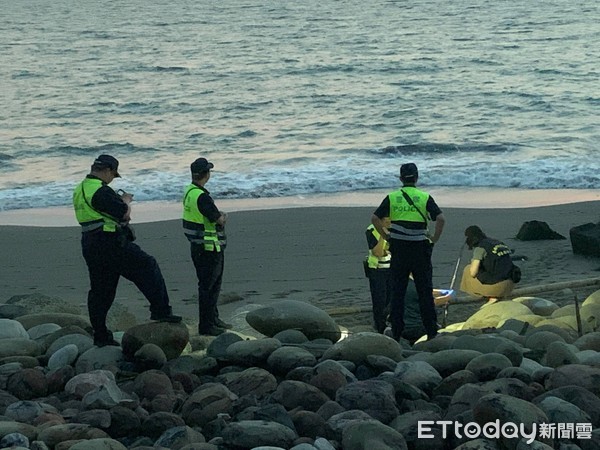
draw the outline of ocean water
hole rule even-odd
[[[215,163],[215,173],[208,187],[217,198],[262,198],[376,190],[396,187],[399,164],[410,161],[418,163],[423,186],[499,187],[529,189],[600,189],[600,3],[586,0],[551,0],[542,2],[470,0],[439,1],[323,0],[282,1],[134,0],[127,1],[2,0],[0,29],[0,210],[69,205],[73,186],[84,177],[97,154],[110,153],[120,159],[123,178],[113,184],[134,193],[137,200],[177,200],[189,178],[189,163],[201,155]]]

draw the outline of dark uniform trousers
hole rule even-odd
[[[412,272],[417,292],[422,322],[428,336],[434,336],[437,332],[437,316],[433,297],[432,266],[431,258],[433,245],[428,241],[405,241],[397,239],[390,239],[390,251],[392,255],[391,266],[394,292],[391,303],[391,321],[393,336],[397,339],[401,336],[404,329],[404,312],[405,306],[404,301],[408,284],[409,276]]]
[[[129,241],[125,242],[118,239],[117,233],[95,231],[82,233],[82,253],[88,267],[91,288],[88,294],[88,310],[91,324],[94,330],[94,338],[99,341],[112,339],[112,333],[106,328],[106,319],[109,310],[113,304],[119,279],[122,276],[134,283],[150,303],[151,316],[161,317],[171,313],[168,295],[164,279],[155,258],[147,254],[137,245]]]
[[[202,244],[191,244],[191,256],[195,267],[198,280],[199,323],[198,328],[200,333],[205,332],[212,327],[216,325],[218,314],[217,304],[221,288],[224,268],[224,252],[206,251]]]
[[[374,326],[378,333],[384,333],[386,326],[386,320],[392,297],[392,282],[391,271],[389,268],[375,269],[372,268],[368,270],[368,275],[371,295]]]

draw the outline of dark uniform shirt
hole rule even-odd
[[[93,195],[91,202],[92,207],[98,211],[109,215],[121,222],[129,209],[127,205],[116,192],[103,181],[102,180],[102,185]],[[85,178],[98,179],[100,178],[90,174],[89,174]]]
[[[221,215],[221,213],[216,206],[208,190],[202,186],[196,185],[203,191],[205,195],[201,195],[198,197],[197,204],[198,209],[202,215],[208,218],[212,222],[217,222],[217,221]]]
[[[367,229],[366,232],[366,237],[368,245],[369,250],[371,250],[377,245],[378,241],[373,234],[373,232],[369,229]]]

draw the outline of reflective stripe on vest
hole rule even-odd
[[[387,254],[380,258],[376,256],[372,253],[372,249],[369,249],[369,253],[367,257],[367,263],[369,268],[374,269],[385,269],[390,268],[391,255],[388,250],[389,248],[389,243],[386,241],[384,245],[384,250],[386,250]],[[369,225],[367,229],[371,232],[377,241],[381,238],[379,233],[373,225]]]
[[[403,189],[413,202],[414,206],[409,204],[404,197],[402,190],[395,191],[389,194],[391,227],[390,228],[390,239],[395,239],[407,241],[419,241],[428,240],[428,224],[423,218],[416,208],[427,217],[426,207],[429,198],[429,194],[411,186],[406,186]]]
[[[191,184],[186,187],[183,200],[183,217],[182,222],[185,234],[187,238],[191,243],[203,245],[205,251],[212,251],[221,252],[226,246],[226,238],[225,233],[221,230],[217,230],[217,226],[216,222],[212,222],[200,212],[197,206],[199,197],[206,193],[195,184]]]
[[[94,195],[103,185],[102,180],[94,178],[86,178],[74,189],[73,196],[73,204],[76,218],[82,228],[82,233],[96,230],[101,228],[106,232],[116,232],[117,228],[117,221],[108,215],[105,215],[94,209],[91,204]]]

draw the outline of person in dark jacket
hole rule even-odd
[[[475,296],[485,297],[489,299],[488,303],[492,303],[503,297],[509,296],[515,286],[512,277],[514,266],[511,257],[511,251],[507,245],[500,241],[486,236],[479,226],[473,225],[466,228],[465,233],[467,247],[473,251],[471,262],[465,267],[461,281],[460,290]]]

